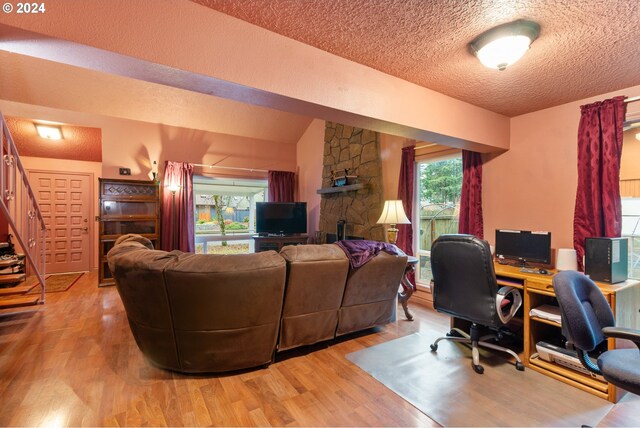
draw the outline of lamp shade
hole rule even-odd
[[[387,200],[384,204],[383,212],[377,222],[377,224],[411,224],[410,220],[406,216],[401,200]]]
[[[180,190],[181,186],[177,184],[173,183],[167,187],[170,192],[174,193]]]
[[[556,265],[556,269],[560,271],[569,270],[578,270],[577,258],[577,254],[575,249],[561,249],[563,248],[557,250]]]

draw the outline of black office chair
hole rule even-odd
[[[482,374],[485,370],[479,363],[478,345],[510,354],[516,361],[516,370],[524,371],[524,366],[516,353],[511,350],[486,341],[490,339],[498,340],[505,333],[500,329],[511,320],[522,303],[522,296],[516,287],[501,287],[497,284],[490,247],[487,242],[471,235],[441,235],[431,246],[431,264],[434,283],[433,292],[434,306],[437,311],[445,313],[472,323],[469,334],[455,327],[446,337],[439,337],[431,346],[432,351],[436,352],[441,339],[472,344],[472,366],[476,373]],[[480,337],[481,327],[489,327],[494,333]],[[455,333],[463,337],[454,337]]]
[[[615,321],[611,308],[601,291],[593,281],[581,273],[573,271],[564,271],[555,275],[553,279],[553,285],[560,308],[563,334],[573,345],[583,366],[593,373],[600,374],[609,382],[635,394],[640,394],[640,331],[626,328],[614,327]],[[629,340],[635,343],[638,349],[617,349],[604,352],[597,359],[597,365],[588,357],[588,353],[594,349],[609,337]]]

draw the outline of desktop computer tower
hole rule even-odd
[[[610,283],[616,283],[625,281],[628,276],[628,242],[627,238],[586,238],[585,245],[585,274],[589,276],[592,280]]]

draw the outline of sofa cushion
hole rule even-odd
[[[324,245],[309,245],[285,246],[279,254],[287,261],[287,280],[279,343],[279,350],[284,350],[300,346],[307,345],[334,338],[338,319],[338,313],[342,300],[349,266],[347,257],[339,247],[333,244]]]
[[[381,252],[364,265],[356,269],[350,269],[340,312],[337,336],[387,323],[392,320],[399,286],[406,267],[407,256],[390,255],[385,252]]]

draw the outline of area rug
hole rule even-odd
[[[49,293],[62,292],[66,291],[74,285],[83,274],[83,272],[77,273],[50,274],[45,277],[45,293]],[[26,294],[40,294],[40,287],[36,287]],[[31,283],[37,282],[36,277],[30,278]]]
[[[595,426],[613,408],[614,404],[529,369],[521,372],[499,355],[481,351],[481,364],[486,368],[483,375],[476,374],[471,367],[470,350],[464,345],[441,340],[437,353],[432,353],[428,347],[441,333],[430,331],[414,334],[349,354],[347,358],[442,426]]]

